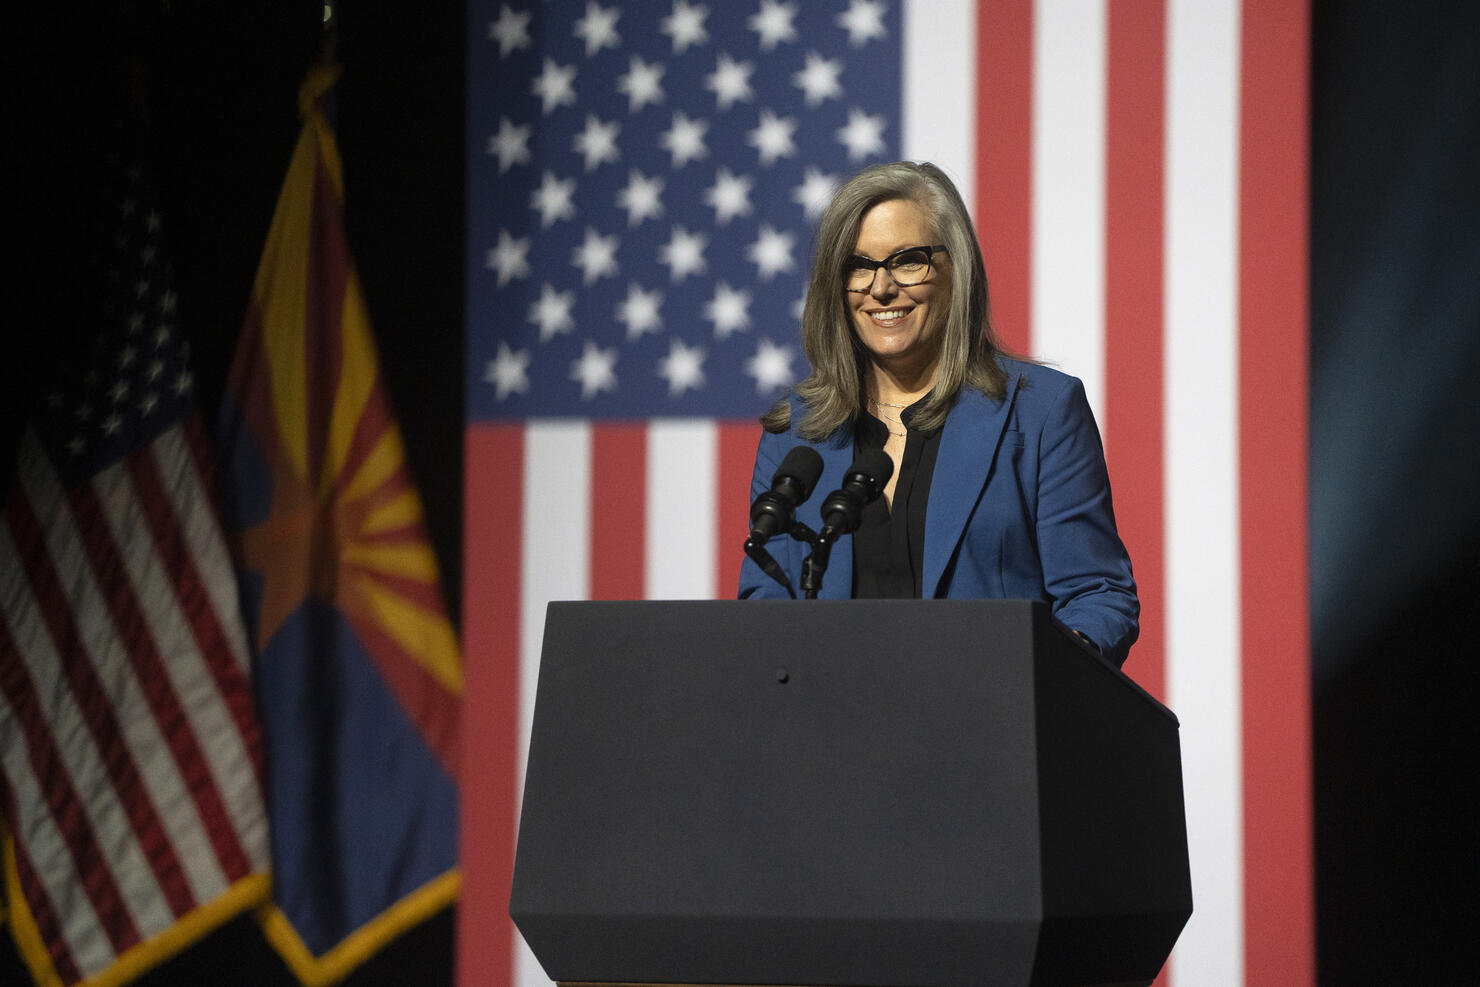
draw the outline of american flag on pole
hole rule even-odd
[[[180,335],[171,268],[160,242],[160,218],[134,171],[122,197],[107,314],[90,350],[57,381],[22,441],[17,476],[0,524],[0,798],[5,830],[5,890],[12,935],[38,984],[124,983],[267,897],[267,828],[261,785],[262,749],[235,581],[216,513],[210,452],[195,404],[188,345]]]
[[[467,745],[480,769],[465,779],[464,862],[463,924],[504,924],[522,760],[547,600],[733,596],[759,412],[805,371],[796,330],[815,217],[831,185],[867,163],[902,158],[933,160],[953,176],[976,217],[991,283],[994,324],[1008,345],[1083,378],[1105,440],[1119,518],[1144,601],[1142,633],[1125,670],[1180,714],[1196,910],[1159,982],[1184,986],[1314,982],[1305,510],[1307,5],[1270,0],[899,2],[895,0],[557,3],[474,0],[468,6],[467,480],[465,640],[469,653]],[[545,982],[507,923],[503,933],[461,943],[462,982]]]

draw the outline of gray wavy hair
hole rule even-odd
[[[981,251],[967,209],[952,181],[934,163],[902,161],[872,166],[861,171],[837,190],[821,219],[816,235],[815,255],[801,322],[801,338],[811,372],[796,388],[808,411],[796,431],[803,438],[817,442],[853,421],[861,411],[867,353],[853,330],[843,287],[844,266],[854,252],[864,214],[884,201],[907,200],[919,204],[930,218],[936,243],[944,244],[950,258],[951,296],[942,336],[935,386],[913,421],[918,428],[941,428],[961,387],[971,387],[997,399],[1005,392],[1006,375],[994,358],[1002,352],[990,325],[988,288]],[[790,427],[790,402],[784,398],[761,418],[762,426],[775,433]]]

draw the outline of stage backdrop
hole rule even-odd
[[[468,7],[467,403],[464,634],[467,659],[459,977],[463,984],[547,982],[506,918],[520,779],[546,602],[554,599],[731,597],[735,591],[758,414],[805,371],[796,330],[816,216],[829,188],[864,164],[903,157],[936,161],[960,183],[984,242],[996,326],[1007,344],[1083,378],[1105,439],[1118,515],[1143,598],[1143,631],[1125,669],[1180,715],[1196,910],[1159,982],[1174,985],[1313,984],[1306,527],[1307,4],[1272,0],[934,2],[593,3],[474,0]]]

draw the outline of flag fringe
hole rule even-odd
[[[122,953],[106,969],[78,983],[77,987],[118,987],[176,956],[237,916],[259,906],[271,897],[271,879],[268,874],[250,874],[234,882],[222,895],[184,915],[168,928]],[[3,863],[8,915],[17,949],[38,987],[64,987],[34,919],[30,912],[20,886],[13,839],[6,833],[4,842]]]
[[[374,918],[361,926],[322,956],[315,957],[301,939],[285,914],[271,901],[262,905],[255,914],[265,936],[304,987],[328,987],[337,983],[399,936],[457,900],[461,889],[461,872],[455,867],[401,899]]]
[[[26,904],[20,884],[13,838],[8,830],[4,832],[3,859],[5,897],[12,936],[22,960],[31,973],[37,987],[61,987],[61,980],[54,968],[39,929]]]

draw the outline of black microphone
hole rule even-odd
[[[881,449],[869,449],[859,455],[845,473],[842,487],[828,496],[821,506],[823,527],[819,535],[819,542],[830,543],[856,530],[860,524],[864,508],[880,496],[894,471],[893,460]]]
[[[843,486],[826,497],[821,507],[823,526],[813,544],[813,552],[803,562],[801,585],[806,599],[816,599],[830,559],[831,548],[841,537],[856,530],[861,522],[863,509],[880,496],[894,471],[893,461],[881,448],[864,451],[845,472]]]
[[[822,457],[810,446],[797,446],[787,453],[773,476],[771,489],[757,497],[750,510],[751,531],[750,542],[760,544],[777,534],[789,531],[793,525],[796,508],[810,496],[823,469]]]

